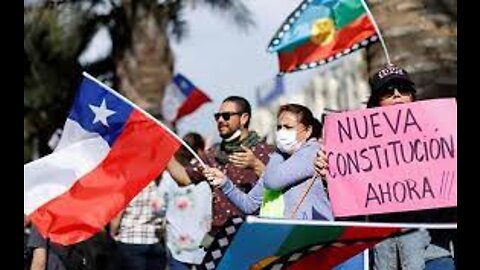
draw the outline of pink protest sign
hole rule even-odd
[[[325,118],[325,137],[324,142],[329,164],[328,187],[334,213],[337,217],[416,210],[433,208],[452,207],[457,205],[457,183],[456,160],[457,155],[456,106],[456,99],[436,99],[392,106],[330,114]]]

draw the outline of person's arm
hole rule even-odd
[[[122,210],[115,218],[110,221],[109,230],[110,228],[110,234],[113,239],[116,239],[116,237],[118,233],[120,225],[120,222],[124,212],[124,210]]]
[[[319,145],[310,141],[308,147],[304,147],[295,152],[289,158],[282,162],[275,164],[275,166],[267,166],[263,175],[264,183],[266,188],[274,190],[282,190],[287,187],[291,186],[310,178],[314,175],[315,171],[312,165],[315,159],[317,151],[319,150]]]
[[[46,245],[47,245],[46,241],[40,233],[35,226],[32,226],[30,234],[27,243],[27,247],[32,248],[33,250],[33,254],[32,261],[30,269],[33,270],[45,270],[46,268]]]
[[[255,185],[247,194],[242,191],[237,187],[233,183],[230,179],[227,179],[223,185],[220,188],[229,200],[243,212],[246,214],[252,214],[257,211],[260,207],[263,199],[263,195],[264,187],[262,178],[260,178]]]
[[[206,168],[204,172],[205,176],[211,184],[215,187],[220,188],[227,198],[243,212],[246,214],[251,214],[258,210],[262,202],[263,196],[263,182],[262,178],[259,179],[254,187],[250,191],[248,194],[245,193],[236,187],[230,179],[226,177],[224,173],[216,168]]]
[[[39,248],[35,248],[33,252],[33,256],[30,270],[45,270],[46,268],[46,249],[41,247],[37,247]]]
[[[183,166],[177,161],[175,157],[173,157],[167,165],[167,170],[175,181],[179,186],[186,186],[192,183],[192,182],[184,166]]]

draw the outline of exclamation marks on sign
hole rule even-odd
[[[455,172],[453,171],[443,171],[442,175],[440,188],[439,192],[440,198],[446,200],[450,199],[452,188],[454,184],[455,178]]]

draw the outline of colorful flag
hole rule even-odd
[[[202,269],[210,270],[215,269],[219,270],[272,269],[278,270],[283,269],[295,270],[300,269],[309,269],[322,270],[331,269],[364,250],[393,235],[407,231],[399,224],[390,225],[378,223],[372,224],[356,222],[339,222],[269,219],[248,216],[245,223],[241,218],[235,218],[229,221],[217,234],[214,241],[209,248],[202,264]]]
[[[212,101],[206,94],[190,82],[187,78],[180,74],[175,75],[171,84],[167,87],[162,106],[163,110],[163,115],[167,121],[174,124],[183,117],[193,112],[203,104]]]
[[[52,154],[24,165],[24,212],[35,225],[43,236],[54,242],[65,245],[73,244],[89,238],[98,232],[125,207],[138,193],[161,173],[181,144],[172,133],[152,117],[113,90],[84,73],[84,77],[79,89],[72,108],[66,121],[60,141]]]
[[[312,68],[322,65],[356,50],[378,40],[374,24],[368,15],[366,6],[363,0],[305,0],[291,13],[272,39],[268,47],[269,52],[278,52],[280,72],[285,73]]]
[[[285,90],[283,76],[276,76],[274,80],[273,79],[273,84],[269,81],[266,85],[262,86],[257,89],[257,105],[260,107],[265,107],[269,105],[271,103],[277,98],[285,93]],[[266,94],[262,94],[259,92],[265,92],[263,91],[267,90]]]

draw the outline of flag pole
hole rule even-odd
[[[199,157],[197,153],[186,143],[172,131],[166,126],[157,119],[141,108],[125,97],[121,95],[117,92],[107,85],[98,80],[86,72],[81,73],[86,77],[98,83],[99,84],[111,93],[141,112],[146,116],[162,127],[181,143],[195,158],[201,163],[202,167],[207,167],[203,160]]]
[[[388,52],[387,47],[379,28],[372,14],[365,1],[366,0],[361,0],[362,4],[364,7],[367,13],[370,18],[377,33],[382,47],[387,61],[388,65],[392,65],[391,60]]]

